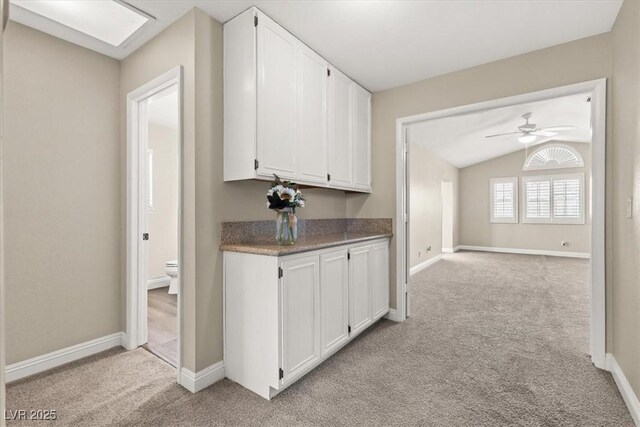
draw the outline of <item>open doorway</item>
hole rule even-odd
[[[441,198],[442,202],[441,215],[442,245],[442,253],[454,253],[454,235],[453,237],[454,228],[453,181],[441,181]]]
[[[403,321],[409,311],[410,275],[435,263],[447,248],[448,233],[444,218],[446,190],[443,190],[443,181],[454,181],[453,200],[458,198],[459,233],[453,232],[452,249],[557,257],[570,257],[585,266],[582,291],[586,299],[583,319],[592,363],[601,368],[605,366],[605,293],[604,293],[605,82],[603,79],[445,110],[397,119],[397,218],[407,218],[396,223],[398,237],[397,266],[408,265],[398,269],[397,301],[401,301],[396,317]],[[441,253],[417,264],[415,257],[431,244],[415,247],[412,243],[420,227],[420,217],[416,217],[415,200],[430,199],[412,187],[415,168],[431,169],[431,181],[438,180],[437,203],[441,215],[431,226],[442,230],[440,235],[430,238],[442,242]],[[415,164],[422,147],[415,141],[421,124],[438,122],[439,126],[424,126],[430,128],[431,142],[444,139],[437,131],[447,133],[459,129],[459,122],[470,118],[471,127],[475,126],[480,133],[467,142],[469,145],[461,147],[449,142],[436,149],[433,145],[423,159],[434,156],[457,169],[458,184],[464,188],[456,190],[455,180],[450,180],[441,174],[451,174],[437,162]],[[549,113],[543,106],[549,104],[562,105],[563,101],[579,102],[587,120],[578,127],[584,132],[578,135],[563,132],[571,123],[559,123],[557,113]],[[499,117],[496,111],[510,111],[515,117]],[[500,266],[499,275],[513,266],[506,263]],[[539,129],[532,118],[540,118],[540,124],[551,129]],[[520,238],[521,245],[511,243]],[[480,256],[489,260],[493,255]],[[497,133],[497,138],[485,138]]]
[[[181,193],[182,97],[181,93],[182,75],[181,68],[177,67],[128,94],[127,100],[128,154],[127,171],[127,349],[133,349],[141,346],[177,369],[179,378],[181,364],[180,353],[181,320],[180,285],[181,245]]]

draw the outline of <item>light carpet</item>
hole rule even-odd
[[[588,260],[519,255],[463,252],[452,254],[411,278],[411,319],[401,324],[383,320],[270,402],[226,379],[195,395],[175,384],[175,370],[143,349],[133,351],[113,350],[10,385],[7,398],[7,409],[58,409],[59,419],[54,425],[119,425],[182,426],[231,425],[306,425],[541,426],[630,426],[634,425],[610,374],[592,367],[588,354]]]

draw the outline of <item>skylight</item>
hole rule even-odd
[[[115,0],[13,0],[12,3],[20,7],[95,38],[113,46],[119,46],[129,38],[152,18]]]

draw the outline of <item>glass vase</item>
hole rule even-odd
[[[278,211],[276,222],[276,240],[279,245],[285,246],[294,244],[297,238],[297,219],[294,213],[287,209]]]

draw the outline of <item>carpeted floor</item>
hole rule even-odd
[[[146,425],[150,426],[263,425],[354,425],[490,426],[501,425],[538,426],[630,426],[634,425],[610,374],[592,367],[588,354],[588,263],[584,260],[517,255],[464,252],[450,255],[412,278],[412,318],[401,324],[383,320],[269,403],[226,379],[193,396],[175,383],[175,369],[142,349],[129,352],[113,350],[8,386],[7,409],[58,409],[58,425]]]

